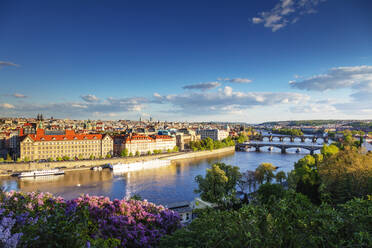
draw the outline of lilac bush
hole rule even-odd
[[[146,201],[130,200],[120,200],[116,199],[112,201],[106,197],[84,195],[74,200],[66,200],[48,193],[23,193],[11,191],[13,192],[0,192],[0,217],[1,221],[0,232],[0,241],[4,247],[39,247],[47,245],[58,247],[61,241],[65,246],[67,238],[71,247],[153,247],[157,245],[161,237],[171,233],[180,228],[180,218],[178,214],[161,206]]]

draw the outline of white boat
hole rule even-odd
[[[62,170],[57,169],[54,169],[50,170],[37,170],[29,172],[23,172],[18,175],[18,178],[29,177],[47,176],[56,175],[60,175],[64,174],[64,171]]]
[[[121,163],[110,165],[110,167],[113,171],[114,173],[117,172],[126,172],[135,171],[152,168],[156,168],[164,166],[167,166],[171,164],[171,160],[166,160],[154,159],[156,160],[144,161],[126,164],[121,164]]]

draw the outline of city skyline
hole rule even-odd
[[[372,111],[372,18],[369,14],[372,9],[372,2],[365,0],[352,1],[316,0],[283,0],[279,1],[238,1],[233,4],[221,1],[211,3],[192,1],[182,3],[169,1],[139,3],[119,1],[100,2],[96,1],[83,2],[69,1],[58,2],[36,1],[3,1],[0,5],[2,20],[0,31],[2,35],[0,50],[0,117],[33,117],[40,112],[46,117],[77,119],[98,119],[107,120],[149,118],[172,121],[221,121],[259,123],[266,121],[320,119],[371,119]]]

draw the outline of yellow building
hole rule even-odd
[[[69,157],[70,159],[79,158],[88,158],[92,156],[96,158],[103,157],[113,154],[113,140],[109,135],[95,134],[77,134],[72,130],[66,130],[64,134],[55,134],[51,135],[45,134],[44,129],[37,129],[35,134],[23,135],[22,130],[19,132],[22,139],[20,143],[20,159],[25,160],[25,159],[34,160],[47,159],[51,158],[53,159],[65,157]]]

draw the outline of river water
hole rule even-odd
[[[69,171],[64,175],[21,179],[8,177],[4,178],[0,178],[0,184],[7,190],[17,190],[26,192],[35,191],[49,192],[63,197],[69,199],[76,197],[82,194],[99,195],[109,196],[111,199],[127,197],[137,194],[151,202],[158,204],[166,204],[183,201],[191,201],[197,196],[193,191],[197,186],[194,179],[197,175],[205,175],[206,169],[216,162],[222,162],[233,165],[239,166],[241,171],[254,170],[261,162],[268,162],[281,168],[277,169],[287,172],[293,169],[293,164],[308,152],[295,153],[295,149],[290,151],[286,154],[281,154],[279,149],[274,148],[270,153],[264,147],[261,152],[237,152],[221,156],[217,156],[205,159],[199,159],[183,160],[166,167],[158,168],[120,174],[113,174],[111,170],[95,171],[87,170],[73,171]]]

